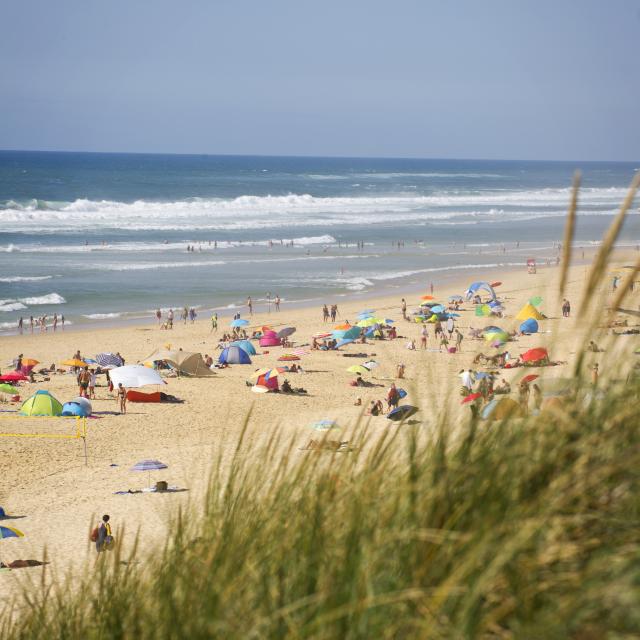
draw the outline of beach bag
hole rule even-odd
[[[90,541],[92,542],[96,542],[98,541],[99,533],[99,528],[97,525],[91,532],[90,537]]]
[[[452,354],[456,353],[456,347],[449,347],[448,350],[449,353]]]

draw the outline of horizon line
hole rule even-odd
[[[544,163],[590,163],[633,164],[640,163],[640,160],[607,160],[599,159],[593,160],[584,159],[580,160],[574,159],[554,159],[496,158],[460,157],[392,156],[394,155],[370,156],[346,155],[312,155],[308,154],[224,153],[192,152],[158,152],[136,151],[96,151],[60,149],[0,149],[0,153],[40,153],[65,154],[116,155],[161,156],[241,158],[278,158],[301,159],[333,159],[356,160],[410,160],[443,161],[490,162],[521,162]],[[636,170],[640,170],[639,166]]]

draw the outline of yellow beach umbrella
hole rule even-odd
[[[81,360],[74,358],[72,359],[66,360],[60,363],[60,364],[64,366],[75,367],[83,367],[87,366],[87,363]]]
[[[371,318],[366,318],[358,322],[356,326],[363,328],[371,327],[377,324],[381,325],[384,324],[384,320],[379,318],[369,317]]]
[[[348,368],[347,371],[351,373],[360,374],[366,374],[371,372],[365,367],[361,365],[353,365]]]

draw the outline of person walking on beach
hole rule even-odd
[[[120,412],[122,414],[126,414],[126,406],[127,392],[126,388],[121,384],[123,383],[118,383],[117,394],[116,399],[119,404]]]
[[[327,304],[323,305],[322,314],[323,312],[323,322],[326,322],[329,318],[329,311],[327,305],[325,305]]]
[[[218,326],[218,315],[215,311],[211,318],[211,332],[217,332]]]
[[[571,306],[569,300],[567,299],[563,299],[562,309],[562,313],[563,317],[570,317]]]
[[[61,313],[60,320],[62,331],[64,331],[65,321],[65,316],[62,314]]]
[[[334,322],[335,322],[337,316],[338,310],[338,308],[336,304],[335,304],[331,306],[331,321]]]
[[[90,375],[87,365],[80,372],[77,379],[79,387],[79,397],[89,398],[88,390],[91,379],[91,373]]]
[[[407,312],[407,307],[406,300],[403,298],[402,297],[401,304],[401,308],[403,319],[405,320],[407,319],[406,310]]]
[[[253,315],[253,305],[251,297],[249,296],[246,303],[249,311],[250,316],[251,315]]]
[[[112,530],[110,522],[110,516],[105,514],[102,518],[102,522],[97,529],[97,532],[92,533],[92,537],[95,537],[96,549],[97,553],[101,553],[102,551],[109,550],[113,547],[113,540]]]
[[[189,310],[187,306],[185,306],[182,311],[181,316],[181,320],[183,320],[183,323],[186,324],[187,322],[188,317],[189,313]]]
[[[173,329],[174,314],[173,309],[170,309],[168,313],[167,320],[167,328],[169,329]]]
[[[19,319],[18,324],[18,329],[21,336],[23,333],[23,327],[24,323],[22,315]]]
[[[275,300],[275,311],[278,312],[280,311],[280,305],[281,299],[279,295],[277,294],[276,293]]]
[[[89,388],[88,389],[89,393],[88,397],[91,399],[96,399],[95,393],[95,389],[97,381],[97,376],[93,368],[90,372]]]
[[[458,353],[461,352],[461,346],[463,339],[463,334],[456,327],[455,331],[456,341],[456,350]]]
[[[34,331],[34,319],[32,315],[30,317],[30,331],[32,335]]]
[[[197,313],[194,307],[191,307],[189,310],[189,317],[191,324],[194,324],[195,320],[197,316]]]
[[[421,349],[427,349],[428,331],[427,327],[423,323],[423,326],[421,330]]]
[[[158,308],[155,313],[158,325],[161,325],[162,321],[162,314],[160,309]]]

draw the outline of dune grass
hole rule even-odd
[[[283,433],[275,431],[266,445],[248,444],[244,431],[230,465],[214,464],[205,504],[189,513],[177,513],[164,548],[122,559],[119,550],[108,554],[73,587],[31,589],[16,606],[24,607],[17,617],[8,608],[0,619],[1,637],[22,638],[495,638],[565,639],[630,638],[640,635],[640,386],[634,377],[601,391],[579,382],[580,367],[576,366],[576,387],[560,406],[533,417],[489,423],[474,421],[454,425],[442,414],[432,429],[410,424],[393,425],[375,441],[368,436],[366,421],[358,424],[348,438],[355,448],[347,453],[309,452],[301,457]],[[594,290],[603,279],[611,247],[621,223],[618,217],[588,280]]]

